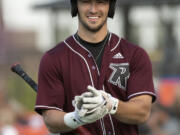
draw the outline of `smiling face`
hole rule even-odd
[[[95,32],[99,31],[99,30],[107,27],[107,20],[109,8],[109,1],[107,0],[78,0],[77,6],[78,8],[78,12],[79,24],[80,28],[82,28],[86,30],[91,32]]]

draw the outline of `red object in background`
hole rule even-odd
[[[174,103],[176,99],[176,94],[177,86],[180,82],[180,80],[178,79],[165,79],[161,81],[159,87],[158,96],[160,104],[166,107],[172,107],[172,106]]]
[[[35,129],[29,126],[18,126],[17,129],[20,135],[49,135],[49,132],[48,132],[46,127],[44,126],[38,128],[40,129]]]
[[[24,124],[22,123],[20,123],[16,125],[17,131],[18,131],[20,135],[48,135],[50,134],[43,121],[42,117],[37,114],[31,113],[29,114],[28,114],[24,116],[23,117],[23,118],[25,122]]]

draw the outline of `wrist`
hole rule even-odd
[[[66,113],[64,116],[64,121],[65,125],[73,129],[74,129],[80,126],[84,125],[84,123],[78,119],[78,118],[75,112],[69,112],[71,113]]]
[[[114,114],[117,112],[119,101],[117,98],[111,97],[112,105],[112,107],[110,111],[108,112],[113,115]]]

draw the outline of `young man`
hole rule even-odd
[[[57,46],[45,53],[41,61],[39,71],[37,100],[36,103],[35,110],[42,115],[47,126],[50,131],[56,133],[61,133],[61,135],[73,135],[77,134],[84,135],[138,135],[138,129],[137,125],[143,123],[148,119],[151,109],[151,105],[155,98],[154,88],[152,78],[152,69],[150,60],[145,51],[141,48],[132,44],[127,41],[108,31],[107,24],[107,17],[113,18],[115,9],[116,0],[71,0],[72,14],[73,17],[78,15],[79,24],[77,33],[59,44]]]

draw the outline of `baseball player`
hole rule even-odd
[[[66,39],[50,50],[45,53],[41,60],[39,69],[38,82],[38,88],[37,99],[35,109],[38,113],[42,115],[47,126],[50,131],[56,133],[63,135],[138,135],[138,125],[145,122],[148,118],[150,114],[152,102],[155,102],[155,95],[152,77],[152,68],[150,60],[146,52],[141,48],[110,32],[107,27],[107,18],[113,18],[115,10],[116,0],[71,0],[71,9],[72,17],[78,16],[78,29],[76,33]]]

